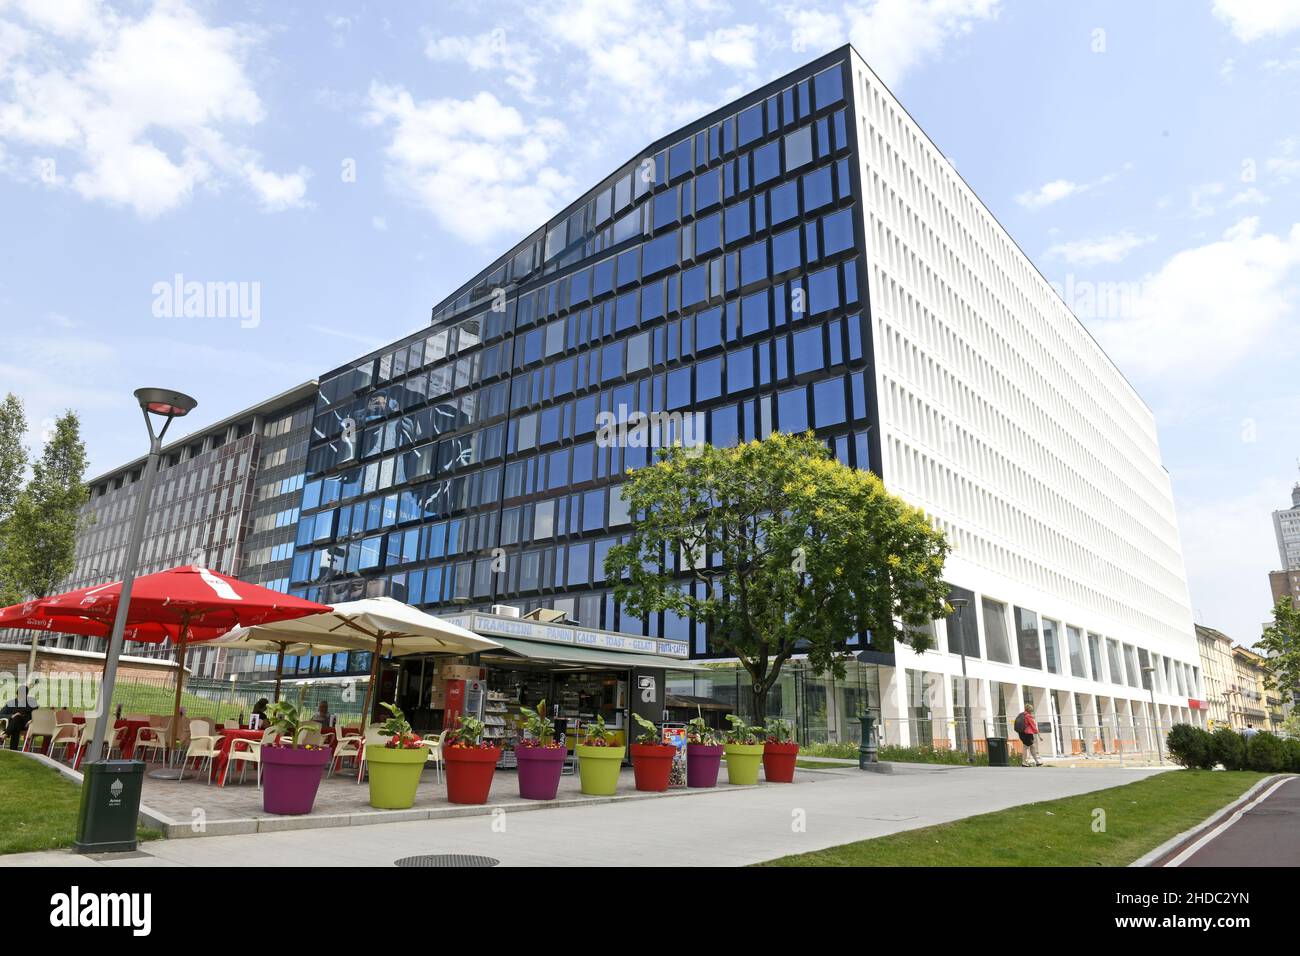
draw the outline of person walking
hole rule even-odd
[[[1036,740],[1038,729],[1033,713],[1033,705],[1025,705],[1024,709],[1016,718],[1014,728],[1021,740],[1024,750],[1022,762],[1024,766],[1042,766],[1036,747]],[[1033,764],[1029,763],[1032,758]]]

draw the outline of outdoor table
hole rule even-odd
[[[261,730],[237,729],[222,730],[222,740],[219,747],[220,753],[217,763],[218,768],[217,779],[218,785],[222,785],[227,767],[229,753],[233,740],[237,739],[254,740],[261,740],[265,732]]]

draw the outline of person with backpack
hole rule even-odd
[[[1024,746],[1024,753],[1022,762],[1024,766],[1042,766],[1036,747],[1036,737],[1038,733],[1038,728],[1033,713],[1033,706],[1027,704],[1024,709],[1015,719],[1014,728]],[[1032,757],[1033,764],[1029,763]]]

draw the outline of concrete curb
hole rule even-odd
[[[83,774],[76,770],[46,755],[33,752],[13,751],[55,770],[64,777],[80,786],[83,782]],[[166,826],[177,823],[162,813],[153,810],[142,803],[139,810],[138,820],[140,824],[150,828],[160,830],[166,835]]]
[[[1195,826],[1171,838],[1128,865],[1130,867],[1150,867],[1156,862],[1210,828],[1217,825],[1255,797],[1259,792],[1287,774],[1273,774],[1260,781],[1249,789],[1240,797]]]
[[[159,821],[157,825],[167,839],[187,839],[308,829],[380,825],[390,823],[491,815],[498,810],[513,813],[668,798],[705,796],[712,794],[759,789],[764,785],[751,786],[720,784],[715,788],[701,789],[674,788],[664,793],[635,792],[608,796],[584,796],[543,801],[515,799],[511,802],[468,806],[452,805],[389,811],[360,811],[347,813],[311,814],[299,816],[236,818],[208,821],[201,832],[195,832],[192,824],[154,812]]]

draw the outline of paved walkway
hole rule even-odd
[[[1054,799],[1125,784],[1160,772],[1147,769],[967,768],[897,764],[892,774],[863,773],[855,769],[802,771],[795,784],[694,792],[688,796],[518,812],[506,808],[494,814],[399,823],[150,842],[133,855],[92,859],[65,851],[0,857],[0,865],[55,865],[266,866],[283,865],[390,866],[399,858],[420,854],[471,854],[492,857],[507,865],[582,865],[728,866],[748,864],[943,822],[1041,800]]]

